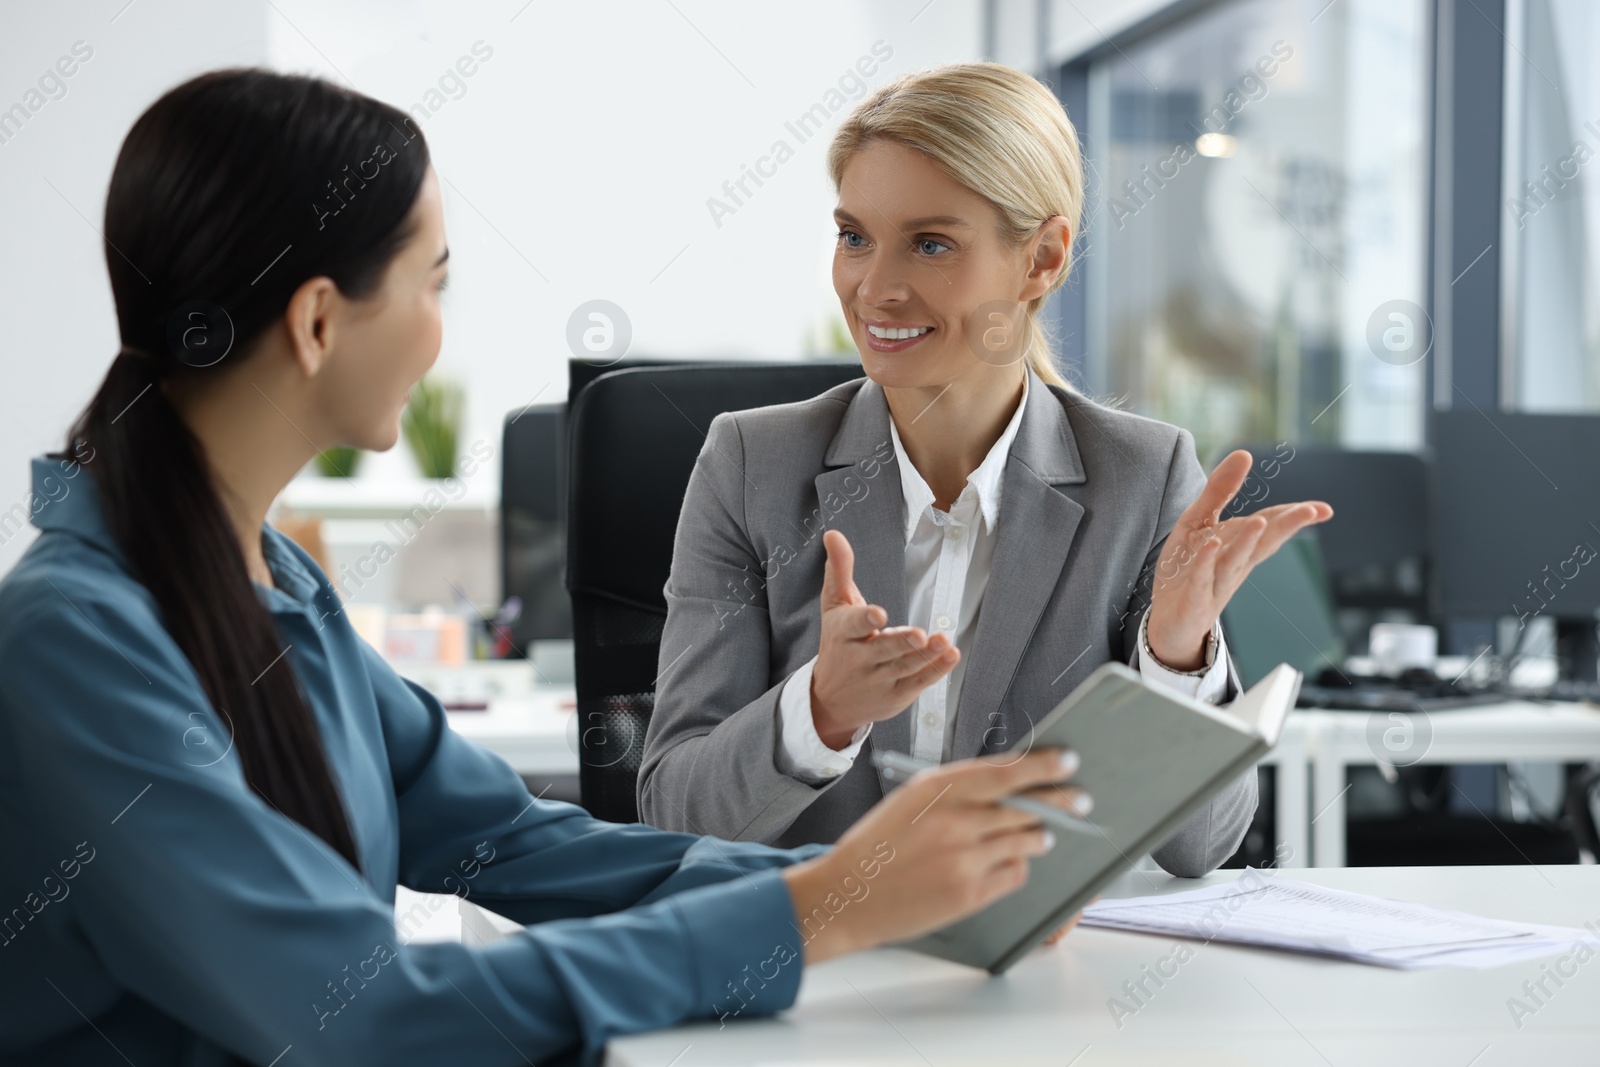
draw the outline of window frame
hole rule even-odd
[[[1432,444],[1431,412],[1465,404],[1496,409],[1510,396],[1515,365],[1514,310],[1509,307],[1515,260],[1505,256],[1503,196],[1508,102],[1505,82],[1508,5],[1515,16],[1522,0],[1478,0],[1463,9],[1451,0],[1429,0],[1424,9],[1427,99],[1425,104],[1424,261],[1420,287],[1433,331],[1433,345],[1425,357],[1421,420],[1423,450]],[[1233,0],[1177,0],[1081,52],[1058,59],[1046,76],[1077,127],[1086,163],[1104,156],[1098,150],[1107,130],[1110,114],[1095,114],[1091,84],[1097,72],[1126,49],[1153,39]],[[1097,313],[1096,288],[1106,284],[1093,253],[1093,228],[1084,235],[1072,276],[1046,309],[1064,371],[1092,393],[1103,396],[1105,385],[1086,351],[1087,326]],[[1091,170],[1086,176],[1085,218],[1093,218],[1101,192]]]

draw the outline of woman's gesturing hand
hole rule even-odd
[[[831,851],[785,870],[808,963],[916,936],[971,914],[1026,883],[1029,859],[1048,850],[1054,842],[1037,817],[999,804],[999,800],[1022,792],[1067,811],[1078,811],[1084,791],[1060,785],[1077,769],[1076,755],[1059,749],[954,762],[920,772],[892,792],[852,826]]]
[[[1255,566],[1271,555],[1301,528],[1330,519],[1334,510],[1324,501],[1291,502],[1264,509],[1249,516],[1219,521],[1222,511],[1241,489],[1253,463],[1250,453],[1241,449],[1231,453],[1216,466],[1199,496],[1180,517],[1168,537],[1156,567],[1146,637],[1160,664],[1176,670],[1197,670],[1204,661],[1204,642],[1224,607]]]
[[[945,633],[930,637],[919,627],[884,628],[888,615],[882,607],[868,604],[853,581],[853,550],[842,533],[830,530],[823,537],[826,559],[821,601],[822,631],[818,656],[811,677],[811,706],[818,735],[831,749],[844,749],[860,726],[891,717],[910,705],[923,690],[954,667],[960,654]]]

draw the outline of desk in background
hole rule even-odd
[[[1068,1067],[1197,1065],[1503,1067],[1600,1063],[1600,955],[1580,965],[1532,1014],[1513,1021],[1508,998],[1528,999],[1522,985],[1561,957],[1481,971],[1401,971],[1224,944],[1185,941],[1193,955],[1175,965],[1174,939],[1081,927],[1057,946],[1037,950],[1001,978],[903,950],[881,950],[827,962],[806,972],[797,1006],[774,1018],[702,1023],[611,1042],[606,1067],[726,1067],[883,1064],[898,1067]],[[1600,866],[1306,869],[1283,873],[1283,877],[1503,918],[1573,926],[1600,919]],[[1189,889],[1235,878],[1235,870],[1192,881],[1132,870],[1103,895],[1121,897]],[[1128,988],[1142,980],[1147,991],[1135,1000]],[[1113,998],[1132,1010],[1112,1015]]]
[[[1299,710],[1290,719],[1300,721],[1304,747],[1311,764],[1312,797],[1307,835],[1314,838],[1312,854],[1317,867],[1339,867],[1345,864],[1347,768],[1354,765],[1474,764],[1490,764],[1517,761],[1564,763],[1600,759],[1600,709],[1588,704],[1511,702],[1418,714]],[[1600,1063],[1600,1048],[1596,1049],[1593,1062]]]
[[[577,778],[578,766],[574,688],[570,680],[570,669],[564,674],[547,666],[543,671],[529,660],[474,661],[463,665],[397,664],[397,671],[435,695],[446,706],[450,728],[501,756],[521,775],[529,779]],[[459,705],[473,705],[475,710],[452,710]]]
[[[525,695],[494,699],[486,710],[448,712],[449,724],[457,733],[482,745],[504,758],[517,772],[527,778],[575,777],[578,772],[575,702],[575,691],[568,687],[540,687]]]
[[[521,776],[536,780],[578,775],[575,693],[571,687],[535,685],[520,694],[492,699],[486,711],[449,711],[449,723],[457,732],[501,755]],[[1283,866],[1306,866],[1311,853],[1308,805],[1307,721],[1292,715],[1278,744],[1260,763],[1276,768],[1275,817]]]
[[[1353,765],[1376,765],[1385,749],[1382,735],[1392,729],[1411,739],[1395,761],[1462,764],[1519,761],[1573,762],[1600,758],[1600,709],[1584,704],[1546,704],[1521,701],[1392,718],[1390,714],[1300,709],[1288,716],[1280,743],[1260,763],[1276,768],[1274,811],[1280,867],[1341,867],[1345,862],[1347,768]],[[498,666],[500,694],[489,700],[487,710],[449,712],[451,728],[503,756],[522,776],[533,779],[575,778],[578,770],[575,693],[570,685],[544,685],[522,677],[512,665]],[[466,683],[458,675],[407,671],[446,700],[485,683],[476,675]],[[1417,739],[1426,731],[1426,745]]]

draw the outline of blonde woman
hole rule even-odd
[[[1215,703],[1232,699],[1238,684],[1218,626],[1219,612],[1252,568],[1301,528],[1332,516],[1325,502],[1285,503],[1247,518],[1220,519],[1252,465],[1248,452],[1233,452],[1206,479],[1187,430],[1096,404],[1073,391],[1056,370],[1037,315],[1067,276],[1084,189],[1077,135],[1056,99],[1035,79],[998,64],[960,64],[905,76],[865,99],[834,136],[827,163],[838,194],[833,282],[866,375],[805,402],[726,414],[714,421],[684,502],[670,578],[657,698],[638,785],[642,818],[665,827],[777,844],[831,841],[890,789],[866,754],[886,748],[941,762],[1007,749],[1100,663],[1126,661],[1151,681]],[[1172,874],[1200,876],[1236,849],[1258,802],[1253,771],[1230,785],[1153,855]]]

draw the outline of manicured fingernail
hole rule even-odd
[[[1093,809],[1094,803],[1092,796],[1086,793],[1078,795],[1074,800],[1073,805],[1075,810],[1081,816],[1087,817]]]
[[[1043,840],[1044,851],[1048,852],[1053,848],[1056,842],[1056,836],[1048,829],[1044,831]]]
[[[1081,765],[1081,758],[1075,750],[1066,749],[1061,752],[1059,759],[1061,771],[1068,775],[1075,773]]]

